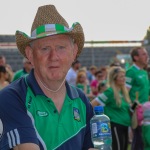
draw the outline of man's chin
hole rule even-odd
[[[63,77],[56,75],[57,76],[52,76],[51,75],[50,80],[55,81],[59,81],[64,80],[65,77]]]

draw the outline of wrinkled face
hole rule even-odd
[[[56,80],[60,80],[60,81],[64,79],[72,63],[76,57],[77,52],[78,48],[77,45],[72,42],[71,38],[67,35],[55,35],[36,40],[33,42],[32,43],[30,48],[29,45],[26,49],[26,54],[29,60],[32,64],[36,74],[37,74],[39,78],[45,81]]]
[[[125,73],[123,72],[119,72],[115,80],[115,84],[120,87],[124,85],[125,85]]]
[[[149,58],[147,51],[145,49],[141,49],[138,51],[138,55],[139,54],[136,58],[138,62],[139,63],[141,64],[139,65],[146,66],[148,64]]]

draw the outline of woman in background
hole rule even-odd
[[[79,71],[77,75],[76,84],[77,87],[81,89],[90,100],[94,98],[94,97],[91,90],[87,76],[85,71]]]
[[[127,150],[128,142],[128,127],[129,127],[131,123],[130,112],[129,114],[130,101],[129,97],[128,92],[125,85],[125,71],[123,68],[119,67],[111,67],[108,74],[108,80],[109,87],[102,93],[97,96],[91,103],[93,107],[98,105],[102,105],[105,106],[104,109],[105,114],[109,117],[111,122],[112,139],[112,146],[113,150]]]

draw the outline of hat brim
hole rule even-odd
[[[15,37],[16,35],[16,43],[18,48],[22,55],[26,57],[25,50],[25,49],[29,44],[31,41],[42,38],[55,35],[62,34],[66,34],[71,36],[74,40],[74,41],[78,46],[78,50],[77,57],[79,56],[82,51],[82,50],[84,46],[84,35],[82,27],[80,24],[76,24],[72,30],[68,32],[59,33],[47,34],[45,32],[44,36],[31,37],[26,34],[25,33],[20,31],[16,31]]]

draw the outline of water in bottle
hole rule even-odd
[[[91,135],[92,141],[94,145],[94,148],[101,150],[112,150],[112,138],[111,133],[110,120],[108,116],[104,115],[104,110],[103,106],[96,106],[95,108],[94,106],[94,110],[95,114],[92,119],[91,117],[90,123],[91,129]]]

